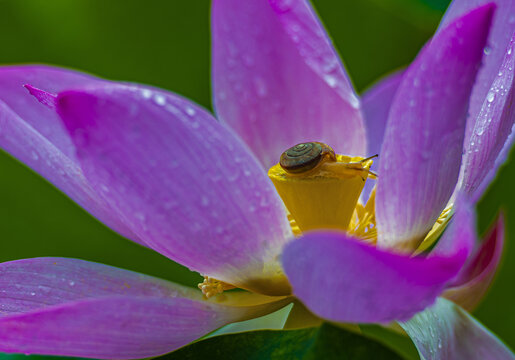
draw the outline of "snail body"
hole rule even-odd
[[[306,172],[313,169],[324,160],[329,160],[336,161],[336,156],[334,150],[329,146],[323,143],[317,142],[309,142],[305,143],[300,143],[288,149],[281,155],[279,164],[283,169],[289,173],[297,174]]]

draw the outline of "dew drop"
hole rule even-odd
[[[165,105],[166,103],[166,98],[162,95],[158,94],[154,96],[154,99],[155,103],[161,106]]]
[[[483,51],[485,55],[489,55],[490,54],[492,49],[490,48],[492,47],[486,46],[485,46],[483,50]]]
[[[194,116],[196,113],[195,109],[192,107],[189,106],[185,108],[187,109],[185,110],[188,115],[190,116]]]
[[[277,2],[277,5],[280,11],[284,12],[289,10],[291,8],[292,4],[292,0],[282,0]]]
[[[143,89],[142,92],[142,96],[147,99],[150,99],[152,96],[152,91],[148,89]]]
[[[322,70],[326,72],[329,72],[334,70],[338,65],[338,61],[336,58],[332,57],[327,57],[322,67]]]
[[[490,104],[491,103],[493,102],[495,97],[495,93],[491,91],[489,92],[488,92],[487,96],[487,100]]]
[[[325,82],[331,87],[334,88],[337,86],[337,80],[333,75],[328,74],[324,75],[324,77]]]
[[[31,292],[30,294],[31,296],[35,296],[37,294],[35,292]]]
[[[360,103],[359,99],[355,96],[351,94],[349,98],[350,104],[353,108],[358,109],[360,108]]]
[[[72,286],[76,285],[75,284],[75,282],[73,281],[69,281],[69,285]]]
[[[250,67],[254,65],[254,59],[251,54],[246,54],[243,56],[243,60],[246,66]]]
[[[257,94],[260,97],[264,97],[267,95],[268,91],[267,85],[265,81],[260,77],[256,77],[255,79],[254,77],[254,82]]]

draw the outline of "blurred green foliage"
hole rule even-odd
[[[175,91],[210,109],[210,66],[209,1],[127,0],[0,0],[0,64],[27,63],[48,63],[82,70],[107,78],[151,84]],[[191,285],[198,281],[199,276],[156,253],[125,240],[96,221],[57,190],[8,155],[0,152],[0,261],[39,256],[63,256],[87,259],[134,270]],[[381,76],[410,62],[427,39],[432,35],[447,4],[446,0],[313,0],[314,4],[331,35],[358,90],[362,91]],[[508,242],[503,267],[491,292],[476,313],[477,317],[511,346],[515,348],[515,308],[511,305],[515,293],[512,278],[515,274],[515,249],[510,245],[511,224],[515,223],[515,195],[511,185],[515,170],[515,162],[504,167],[496,181],[479,205],[479,230],[483,233],[501,206],[506,211],[508,229]]]

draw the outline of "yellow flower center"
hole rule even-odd
[[[353,217],[357,211],[362,210],[358,215],[365,216],[365,207],[357,206],[359,198],[368,177],[372,174],[369,169],[372,164],[371,158],[353,157],[342,155],[324,156],[319,159],[317,164],[313,168],[313,154],[307,154],[308,159],[301,159],[297,160],[297,156],[292,157],[300,164],[304,163],[308,164],[305,172],[297,165],[294,172],[290,171],[283,163],[283,157],[293,150],[304,144],[299,144],[283,153],[280,163],[271,167],[268,174],[285,204],[294,233],[304,232],[315,229],[334,229],[348,231],[350,223],[356,232],[364,233],[368,230],[363,225],[357,228],[353,222]],[[373,210],[364,218],[370,226],[374,219]]]

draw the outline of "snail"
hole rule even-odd
[[[306,172],[315,168],[321,161],[325,159],[333,161],[336,161],[336,156],[334,150],[329,146],[323,143],[317,142],[307,142],[298,144],[288,149],[281,155],[279,164],[286,172],[296,174]]]

